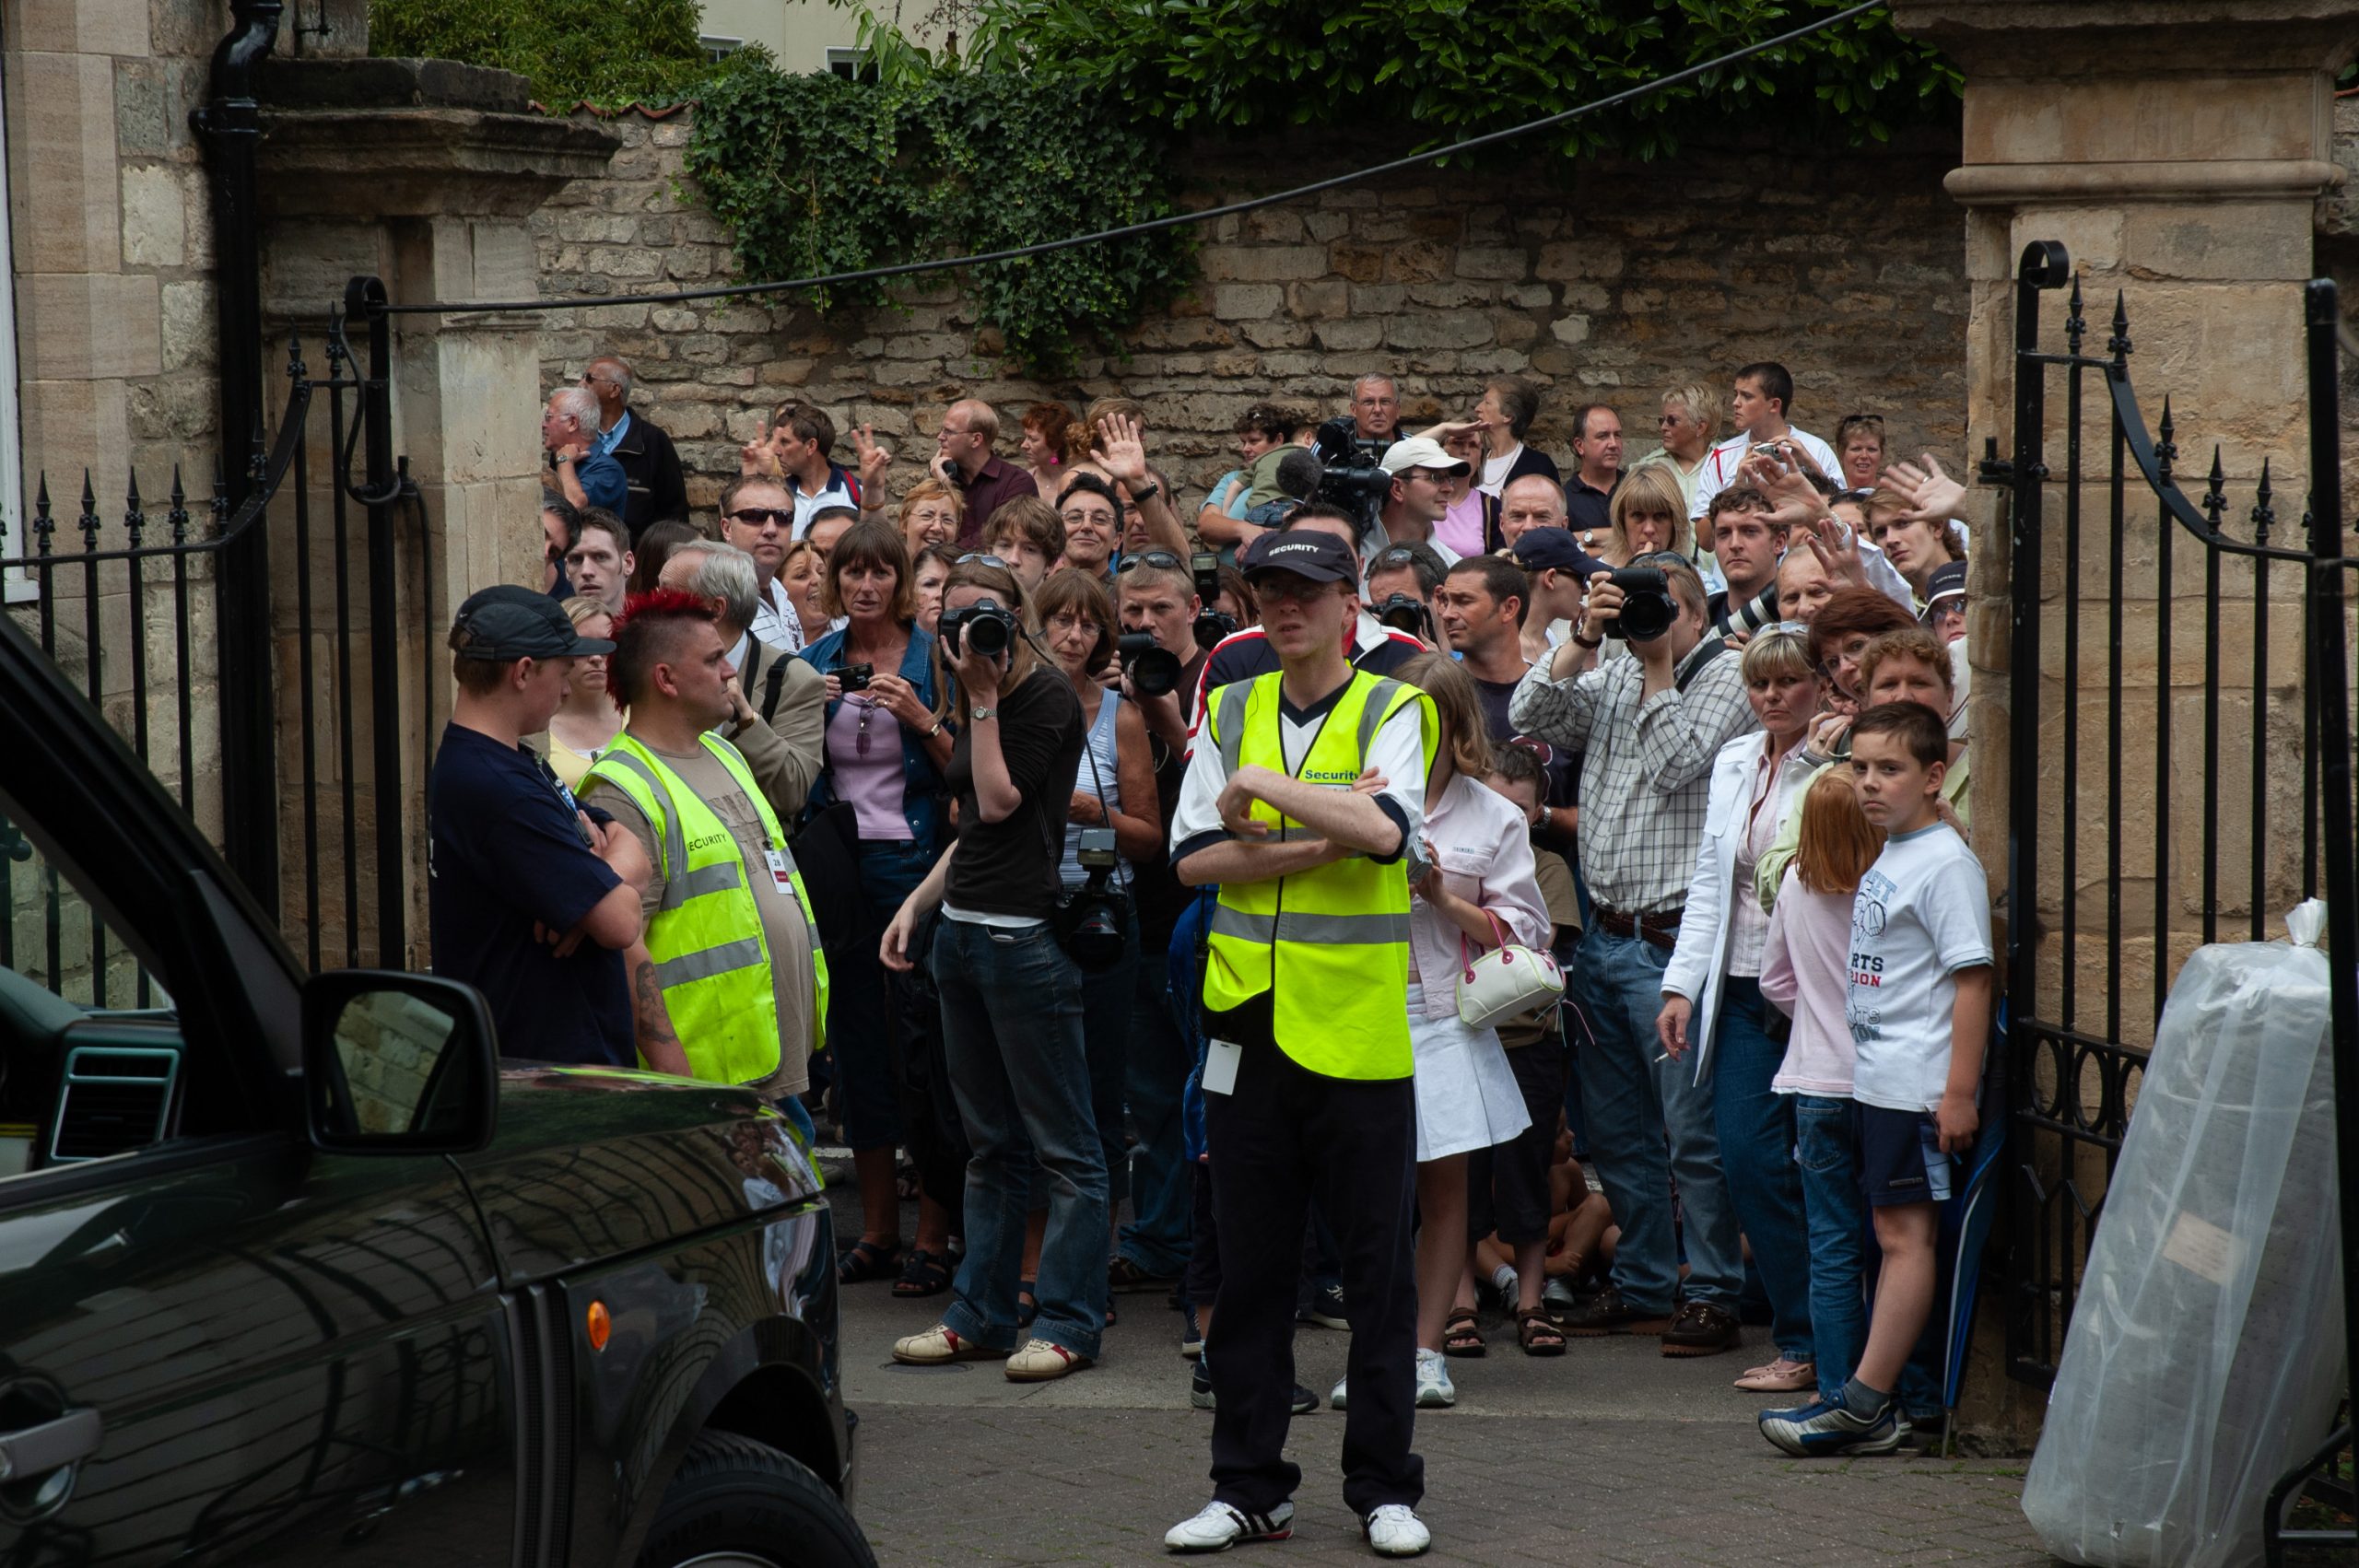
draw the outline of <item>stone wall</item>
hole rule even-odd
[[[595,352],[621,352],[638,370],[640,404],[679,441],[699,509],[737,468],[735,449],[778,400],[808,396],[845,425],[871,421],[898,451],[922,457],[951,398],[980,395],[1001,409],[1006,429],[1029,401],[1126,392],[1149,405],[1152,453],[1192,495],[1233,464],[1232,423],[1248,403],[1273,394],[1338,413],[1357,373],[1394,372],[1413,425],[1470,409],[1486,375],[1525,372],[1547,390],[1535,443],[1566,460],[1569,414],[1592,399],[1615,404],[1637,453],[1651,446],[1661,390],[1696,380],[1722,388],[1738,364],[1773,357],[1795,372],[1799,425],[1822,435],[1853,409],[1884,412],[1898,451],[1963,462],[1965,289],[1959,213],[1940,184],[1959,149],[1954,129],[1855,152],[1698,149],[1660,164],[1583,162],[1558,186],[1526,166],[1470,174],[1446,170],[1215,221],[1202,232],[1200,284],[1127,335],[1128,356],[1085,359],[1071,379],[1043,384],[976,350],[974,310],[948,282],[906,294],[901,310],[817,311],[742,300],[552,311],[541,337],[546,382],[571,381]],[[625,142],[604,177],[570,185],[534,218],[545,298],[648,293],[731,280],[728,239],[681,175],[690,111],[652,118],[635,112],[603,122]],[[1203,147],[1185,163],[1187,200],[1206,206],[1269,189],[1267,160],[1256,148]],[[1371,161],[1379,149],[1313,140],[1286,171],[1292,183]],[[906,486],[920,465],[904,460],[894,474]]]

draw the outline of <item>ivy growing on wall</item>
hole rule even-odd
[[[1164,215],[1173,209],[1164,172],[1167,151],[1160,135],[1110,110],[1101,89],[1064,77],[923,70],[860,82],[827,74],[735,73],[709,84],[698,106],[687,165],[716,216],[732,228],[743,276],[776,279],[851,271],[932,256],[1014,248]],[[1188,241],[1174,233],[970,269],[964,281],[983,322],[997,331],[1007,352],[1038,372],[1065,369],[1087,342],[1107,342],[1188,281]],[[886,290],[874,286],[821,292],[814,304],[879,303]]]

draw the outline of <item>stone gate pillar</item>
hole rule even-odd
[[[2299,519],[2306,475],[2302,283],[2316,272],[2313,240],[2318,201],[2342,182],[2330,144],[2333,76],[2359,38],[2359,18],[2342,0],[1896,0],[1896,26],[1940,47],[1965,73],[1962,161],[1945,186],[1966,209],[1968,452],[2013,445],[2014,269],[2026,243],[2060,240],[2086,293],[2087,353],[2104,353],[2118,288],[2128,295],[2133,380],[2153,422],[2167,392],[2177,419],[2181,474],[2207,470],[2214,443],[2240,508],[2268,460],[2283,522]],[[2004,886],[2009,834],[2011,679],[2042,682],[2042,778],[2056,769],[2050,729],[2103,724],[2107,652],[2083,644],[2084,670],[2065,669],[2052,631],[2037,673],[2009,670],[2012,596],[2034,594],[2047,624],[2067,598],[2062,530],[2048,524],[2040,582],[2011,582],[2006,534],[1984,506],[1972,559],[1973,834],[1996,891]],[[2251,605],[2207,603],[2201,570],[2177,576],[2168,604],[2159,602],[2151,497],[2139,507],[2143,532],[2113,538],[2096,485],[2085,489],[2080,606],[2084,627],[2105,626],[2107,570],[2118,550],[2124,565],[2122,686],[2148,712],[2191,694],[2183,653],[2158,669],[2154,626],[2168,615],[2177,649],[2193,648],[2206,615],[2252,625]],[[2178,869],[2149,844],[2125,858],[2121,877],[2142,890],[2123,901],[2121,939],[2123,991],[2151,992],[2154,964],[2174,967],[2192,941],[2176,915],[2158,931],[2156,906],[2177,907]],[[2044,1391],[2007,1380],[1996,1312],[1985,1312],[1965,1415],[2006,1441],[2036,1433]],[[2151,733],[2125,738],[2123,755],[2137,755],[2108,820],[2050,822],[2041,829],[2104,842],[2114,822],[2152,821],[2157,767]],[[2063,895],[2056,868],[2042,864],[2043,881],[2009,918],[2038,917],[2043,954]],[[2093,901],[2103,924],[2102,865],[2083,864],[2078,917],[2085,934]],[[2041,346],[2061,352],[2065,297],[2048,295]],[[2101,409],[2082,426],[2097,477],[2109,455]],[[2173,742],[2173,812],[2183,813],[2189,771]],[[2271,666],[2299,682],[2299,627]],[[2050,461],[2062,450],[2061,397],[2048,403]],[[2122,1023],[2123,1042],[2141,1046],[2151,1018]],[[2049,518],[2060,515],[2061,473],[2050,487]],[[2042,961],[2042,1000],[2061,965]]]

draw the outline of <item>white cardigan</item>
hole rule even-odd
[[[1488,910],[1502,924],[1511,942],[1544,951],[1553,927],[1536,881],[1536,864],[1525,816],[1515,804],[1479,782],[1455,772],[1438,797],[1428,798],[1423,829],[1448,891]],[[1458,926],[1422,899],[1413,898],[1408,932],[1428,1017],[1455,1016],[1461,933]]]
[[[1685,901],[1677,942],[1662,978],[1662,992],[1684,997],[1696,1003],[1688,1029],[1697,1082],[1701,1082],[1708,1065],[1732,936],[1733,867],[1744,829],[1749,780],[1768,737],[1756,730],[1726,743],[1715,757],[1696,866]],[[1798,745],[1788,752],[1779,788],[1789,806],[1794,791],[1814,770]]]

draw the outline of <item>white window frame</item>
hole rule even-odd
[[[730,55],[743,49],[745,42],[745,39],[718,35],[699,35],[699,44],[710,63],[717,64]]]
[[[864,62],[864,51],[855,47],[842,47],[829,46],[824,52],[825,67],[828,73],[851,79],[856,79]]]

